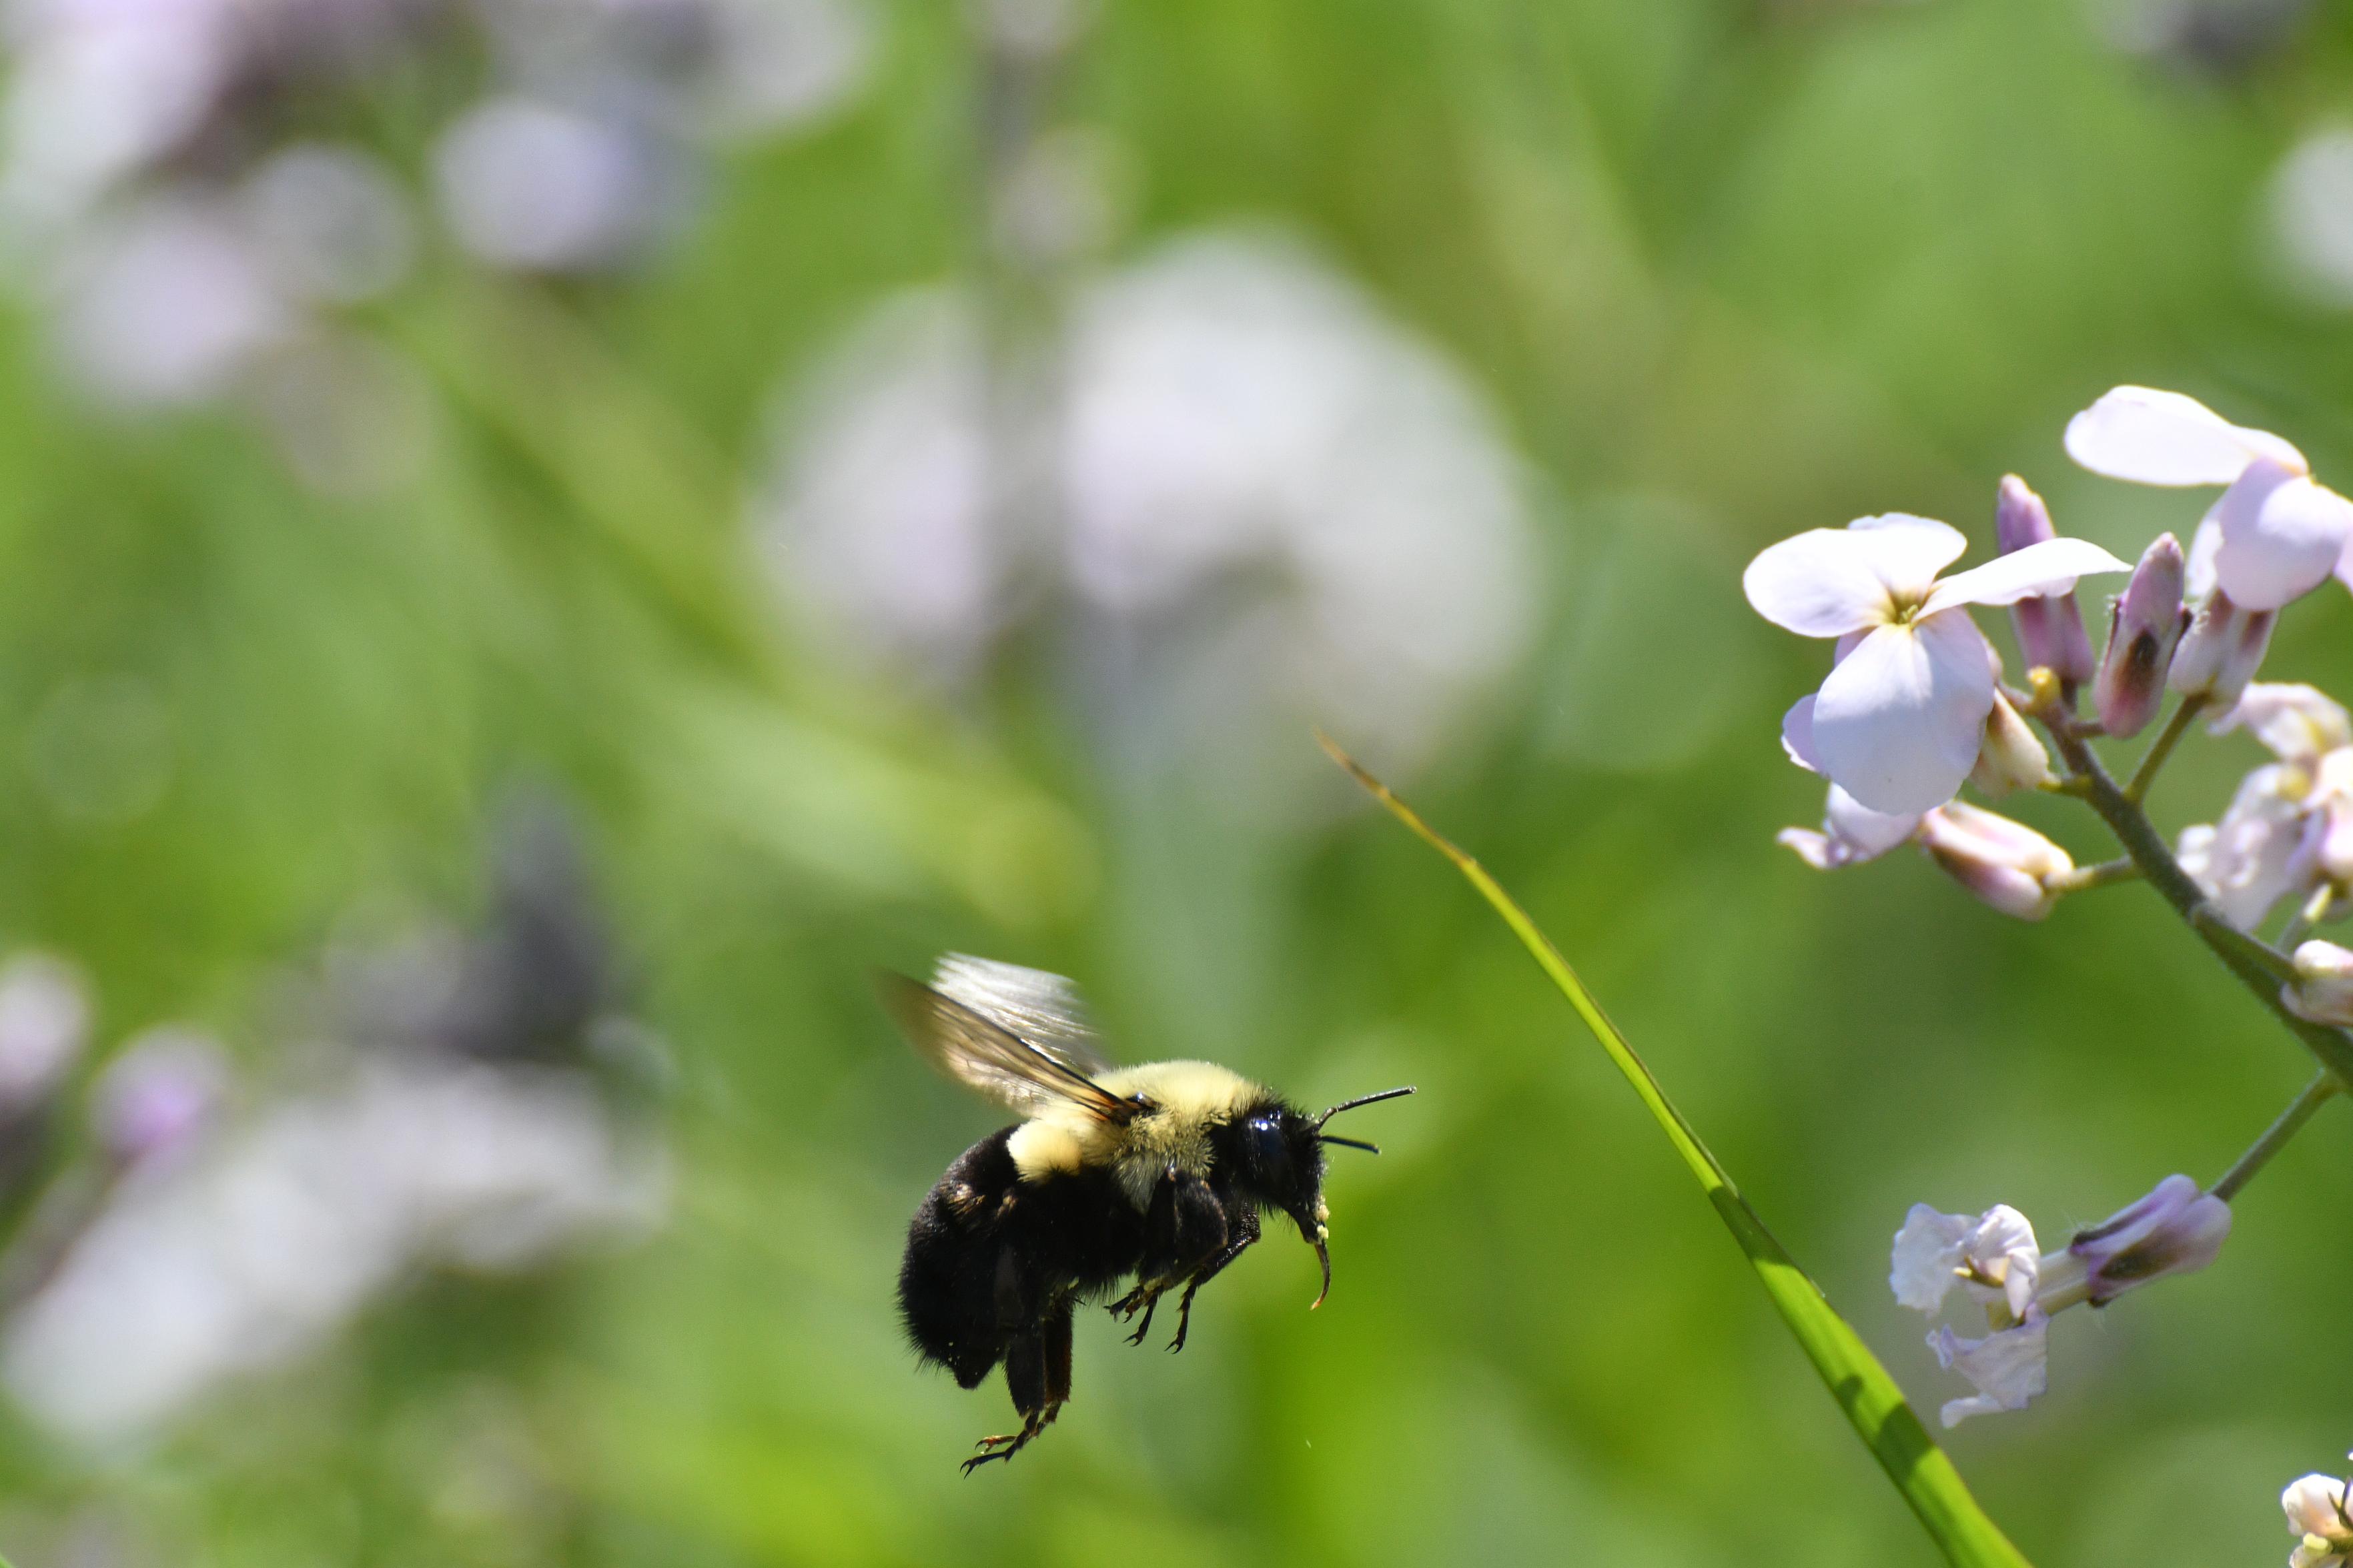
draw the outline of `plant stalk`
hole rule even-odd
[[[2339,1083],[2330,1073],[2319,1073],[2257,1140],[2210,1189],[2211,1195],[2228,1202],[2286,1144],[2322,1105],[2340,1091]]]

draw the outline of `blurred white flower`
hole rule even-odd
[[[1506,670],[1526,647],[1537,591],[1521,476],[1493,421],[1454,368],[1299,250],[1262,240],[1220,237],[1187,239],[1082,291],[1048,357],[1052,371],[1032,429],[1005,429],[968,304],[941,296],[891,306],[822,374],[786,435],[777,479],[758,506],[785,590],[840,640],[953,675],[1050,595],[1076,607],[1068,635],[1098,639],[1081,672],[1126,693],[1111,706],[1165,753],[1180,756],[1208,742],[1227,755],[1252,716],[1312,717],[1409,755],[1428,749],[1466,695]]]
[[[2210,549],[2216,587],[2244,611],[2276,610],[2316,586],[2332,573],[2353,536],[2353,503],[2316,482],[2304,455],[2280,437],[2232,424],[2184,395],[2121,385],[2073,417],[2065,435],[2066,450],[2084,468],[2108,477],[2160,487],[2224,486],[2224,491],[2201,522],[2191,557]]]
[[[504,1270],[526,1267],[590,1235],[641,1232],[659,1216],[664,1182],[659,1152],[618,1130],[586,1076],[567,1069],[475,1064],[426,1058],[368,1063],[345,1086],[286,1101],[196,1160],[129,1181],[0,1339],[0,1377],[28,1413],[64,1435],[101,1447],[151,1432],[230,1379],[301,1356],[411,1268],[441,1266]]]
[[[2337,125],[2312,132],[2289,151],[2273,177],[2269,205],[2271,234],[2292,279],[2316,298],[2339,307],[2353,307],[2353,127]]]
[[[442,214],[461,245],[481,260],[513,270],[575,270],[603,266],[623,258],[649,236],[663,214],[665,183],[659,156],[652,145],[628,129],[575,112],[519,98],[485,102],[459,118],[446,132],[435,153],[436,184]]]
[[[2288,1561],[2290,1568],[2342,1568],[2353,1560],[2353,1513],[2348,1513],[2348,1481],[2313,1473],[2302,1478],[2284,1489],[2281,1500],[2289,1532],[2299,1540]]]
[[[249,235],[224,205],[178,198],[158,198],[85,232],[53,269],[58,348],[75,379],[103,401],[130,408],[186,403],[217,396],[255,353],[289,334],[295,317]]]
[[[44,953],[29,952],[11,958],[0,971],[0,1124],[45,1102],[85,1049],[90,1019],[90,1003],[79,973],[65,962]]]
[[[401,280],[412,262],[417,243],[406,194],[392,172],[371,155],[356,148],[301,142],[269,156],[245,183],[244,198],[250,223],[276,277],[302,297],[335,303],[351,303],[380,296]]]
[[[2070,592],[2083,575],[2129,570],[2125,563],[2087,541],[2061,538],[2032,543],[1947,579],[1936,574],[1967,549],[1966,537],[1945,523],[1904,513],[1860,519],[1842,530],[1816,529],[1767,548],[1746,568],[1742,585],[1754,609],[1775,624],[1803,636],[1839,639],[1841,654],[1819,691],[1793,710],[1784,738],[1805,764],[1832,779],[1867,807],[1887,813],[1925,811],[1949,800],[1978,760],[1996,688],[1996,655],[1967,611],[1971,605],[2002,605]]]

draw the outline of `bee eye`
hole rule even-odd
[[[1250,1120],[1247,1127],[1251,1155],[1263,1179],[1278,1184],[1287,1179],[1291,1163],[1289,1151],[1280,1127],[1271,1117],[1260,1117]]]

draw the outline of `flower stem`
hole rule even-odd
[[[2140,868],[2128,858],[2121,858],[2078,868],[2064,874],[2045,879],[2045,886],[2052,891],[2061,893],[2077,892],[2121,882],[2141,879]]]
[[[2279,951],[2291,954],[2311,929],[2326,917],[2337,896],[2334,883],[2323,882],[2314,892],[2309,899],[2284,925],[2274,945]]]
[[[2040,712],[2072,774],[2069,784],[2080,784],[2085,799],[2107,824],[2144,878],[2162,895],[2207,945],[2275,1017],[2298,1038],[2342,1088],[2353,1089],[2353,1041],[2338,1029],[2304,1020],[2286,1008],[2279,994],[2281,982],[2294,975],[2290,959],[2258,940],[2232,927],[2179,865],[2147,815],[2119,787],[2065,716],[2046,707]]]
[[[2228,1203],[2306,1122],[2322,1104],[2340,1091],[2340,1085],[2332,1074],[2325,1071],[2316,1077],[2254,1143],[2232,1165],[2211,1188],[2211,1194]]]
[[[2126,800],[2137,805],[2144,799],[2148,789],[2173,750],[2207,702],[2204,694],[2191,694],[2182,699],[2164,728],[2146,752],[2122,792]]]

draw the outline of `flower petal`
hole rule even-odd
[[[1925,1204],[1915,1204],[1894,1241],[1889,1283],[1899,1305],[1932,1314],[1938,1310],[1944,1299],[1957,1281],[1956,1271],[1962,1259],[1964,1241],[1978,1223],[1973,1216],[1944,1214]]]
[[[1751,561],[1743,576],[1743,589],[1753,608],[1771,623],[1803,636],[1834,637],[1882,625],[1894,614],[1889,591],[1851,531],[1818,528],[1769,546]]]
[[[1873,631],[1824,679],[1811,712],[1812,749],[1827,774],[1863,805],[1890,814],[1924,812],[1951,798],[1975,761],[1995,690],[1989,645],[1964,610],[1925,617],[1909,626],[1884,626]]]
[[[1939,1413],[1947,1429],[1972,1415],[2022,1408],[2047,1390],[2047,1316],[2039,1310],[2031,1310],[2025,1321],[2016,1327],[1999,1331],[1980,1341],[1959,1340],[1949,1328],[1941,1328],[1928,1337],[1929,1345],[1946,1368],[1960,1372],[1979,1391],[1976,1398],[1948,1402]]]
[[[2254,683],[2248,684],[2236,705],[2210,729],[2217,736],[2243,726],[2282,760],[2313,765],[2326,753],[2353,745],[2353,716],[2341,705],[2307,683]]]
[[[1858,519],[1848,524],[1847,533],[1855,540],[1873,571],[1899,601],[1917,604],[1930,593],[1937,574],[1967,550],[1967,536],[1943,521],[1910,514],[1888,513]]]
[[[1832,837],[1849,848],[1849,863],[1873,858],[1909,840],[1920,826],[1919,814],[1886,814],[1868,808],[1834,784],[1828,792],[1824,826]]]
[[[2065,449],[2081,467],[2109,477],[2163,487],[2231,484],[2252,460],[2265,457],[2302,472],[2309,467],[2293,446],[2268,433],[2233,426],[2202,405],[2184,395],[2136,386],[2118,386],[2071,420],[2065,435]]]
[[[1795,764],[1808,771],[1820,774],[1822,769],[1812,742],[1812,710],[1816,699],[1812,693],[1799,700],[1785,714],[1781,732],[1781,739],[1785,752]]]
[[[2059,538],[2032,544],[1936,583],[1923,609],[1927,615],[1966,605],[2009,605],[2020,601],[2071,592],[2083,575],[2130,572],[2130,566],[2096,544],[2078,539]]]
[[[2214,562],[2218,584],[2235,603],[2250,610],[2277,609],[2311,590],[2330,575],[2353,535],[2353,503],[2298,473],[2266,460],[2251,464],[2217,503],[2212,512],[2221,528],[2221,542]]]
[[[2194,533],[2188,558],[2184,596],[2191,602],[2202,598],[2215,586],[2215,560],[2221,544],[2221,532],[2215,509],[2211,509]],[[2348,585],[2353,585],[2353,579],[2348,579]]]
[[[2338,1511],[2345,1500],[2346,1483],[2341,1479],[2316,1474],[2304,1477],[2285,1489],[2281,1499],[2291,1533],[2329,1536],[2346,1533],[2346,1526]]]

